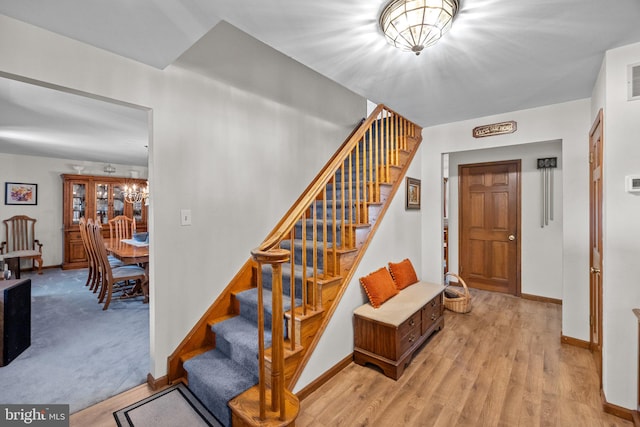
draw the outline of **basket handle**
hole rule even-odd
[[[445,279],[448,275],[457,279],[459,283],[461,283],[464,289],[465,295],[465,297],[469,297],[470,295],[467,284],[466,283],[460,276],[455,273],[449,272],[448,271],[445,275]]]

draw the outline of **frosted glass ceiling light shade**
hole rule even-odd
[[[458,12],[459,4],[458,0],[392,0],[383,10],[379,20],[381,28],[388,42],[401,50],[414,52],[417,56],[424,48],[434,44],[448,31],[451,26],[453,19]]]

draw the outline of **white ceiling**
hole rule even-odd
[[[180,0],[56,0],[0,0],[0,13],[27,22],[159,68],[164,68],[176,60],[221,20],[225,21],[375,103],[384,103],[422,126],[427,126],[589,97],[606,50],[640,40],[640,0],[461,0],[460,11],[451,30],[441,41],[418,56],[397,50],[386,44],[376,21],[387,0]],[[24,122],[52,116],[31,106],[18,105],[11,116]],[[3,81],[0,87],[0,115],[18,101],[7,96]],[[83,150],[90,151],[85,122],[85,129]],[[103,125],[114,132],[106,113]],[[0,152],[8,139],[0,133]],[[9,124],[2,117],[0,132]],[[65,122],[58,116],[54,123]],[[101,129],[94,121],[94,129]]]

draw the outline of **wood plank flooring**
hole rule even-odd
[[[473,311],[467,315],[445,311],[445,328],[430,339],[414,358],[398,382],[386,377],[376,368],[351,364],[301,402],[301,413],[296,421],[296,427],[355,426],[434,426],[438,427],[471,426],[511,427],[516,426],[554,426],[633,427],[632,423],[603,412],[594,362],[588,350],[561,344],[561,305],[521,299],[501,294],[473,290]],[[153,393],[145,384],[134,389],[72,415],[70,426],[116,426],[112,413]]]
[[[386,377],[375,367],[362,367],[353,363],[303,400],[296,426],[440,426],[444,427],[459,426],[618,426],[633,427],[632,423],[603,412],[594,362],[588,350],[561,344],[561,305],[521,299],[507,295],[473,290],[473,311],[468,314],[445,312],[445,328],[430,340],[415,357],[398,382]]]

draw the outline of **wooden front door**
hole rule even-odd
[[[521,160],[507,161],[459,166],[460,187],[459,196],[459,234],[460,238],[459,273],[469,287],[520,295],[520,182]]]
[[[590,182],[590,347],[594,357],[600,380],[600,386],[602,387],[602,267],[602,187],[603,171],[602,164],[603,142],[603,114],[601,109],[591,129],[589,140]]]

